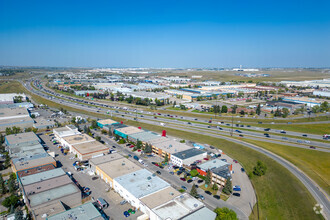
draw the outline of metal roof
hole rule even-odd
[[[91,202],[89,202],[84,204],[66,211],[55,215],[47,218],[49,219],[47,220],[69,220],[73,219],[86,220],[103,220],[103,219],[100,212],[97,209]]]
[[[20,180],[23,186],[35,183],[41,181],[57,177],[62,175],[66,175],[66,174],[62,168],[58,168],[56,169],[50,170],[35,174],[27,176],[21,177]]]
[[[27,133],[23,133],[8,135],[5,137],[8,144],[9,145],[14,145],[22,143],[35,142],[37,143],[41,141],[40,140],[37,135],[33,132],[25,132]]]
[[[219,159],[213,159],[215,160],[210,160],[206,162],[201,164],[202,165],[198,165],[199,168],[205,170],[205,171],[224,166],[228,165],[230,164]]]
[[[194,156],[206,153],[206,152],[199,150],[195,148],[191,148],[191,149],[186,150],[172,154],[172,156],[174,156],[183,160],[191,157],[195,157]]]

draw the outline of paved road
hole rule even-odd
[[[305,174],[292,164],[280,157],[268,151],[251,144],[241,141],[228,137],[211,134],[208,132],[203,132],[202,134],[208,135],[220,138],[237,143],[238,143],[255,150],[266,155],[266,156],[270,157],[285,167],[299,179],[306,187],[318,202],[323,205],[324,209],[324,214],[327,219],[329,219],[330,215],[330,208],[329,201],[328,197],[326,193],[321,191],[318,185],[314,182]],[[182,128],[179,130],[182,130],[195,133],[201,133],[201,131],[196,132],[192,129]],[[28,89],[32,90],[32,87]],[[40,92],[37,92],[43,96]],[[75,106],[75,104],[72,105]]]

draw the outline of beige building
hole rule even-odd
[[[169,138],[165,137],[163,137],[149,141],[149,144],[151,144],[153,153],[159,155],[159,156],[164,158],[166,154],[168,155],[168,159],[170,159],[171,155],[175,153],[190,149],[192,148],[185,144],[184,144]]]

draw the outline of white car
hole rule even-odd
[[[303,141],[306,143],[312,143],[308,140]]]

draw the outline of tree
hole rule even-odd
[[[92,129],[96,129],[98,127],[97,124],[96,120],[92,120],[91,123],[91,127]]]
[[[215,182],[212,187],[213,190],[216,191],[219,189],[217,184]]]
[[[16,208],[15,213],[15,220],[23,220],[24,219],[23,215],[23,211],[19,208]]]
[[[326,101],[325,101],[320,105],[321,111],[328,111],[329,109],[329,103]]]
[[[102,129],[101,132],[103,134],[107,134],[107,131],[104,129]]]
[[[222,208],[217,208],[213,211],[217,214],[216,219],[217,220],[238,220],[237,215],[233,210],[226,208],[228,207],[224,207]]]
[[[152,146],[147,143],[145,146],[144,152],[147,153],[152,153]]]
[[[95,138],[97,141],[101,141],[101,137],[100,136],[96,136]]]
[[[230,195],[232,192],[232,184],[230,178],[227,178],[225,185],[222,191],[224,191],[222,192],[228,195]]]
[[[265,175],[265,174],[267,170],[267,166],[261,161],[257,161],[257,165],[254,167],[253,172],[254,175],[259,176]]]
[[[12,173],[10,176],[9,180],[8,181],[8,189],[10,193],[14,193],[16,190],[17,189],[16,184],[16,177],[15,173]]]
[[[232,108],[232,114],[235,114],[237,109],[237,105],[234,105]]]
[[[190,195],[196,198],[198,196],[197,191],[195,184],[193,184],[190,192]]]
[[[168,154],[166,153],[164,158],[164,162],[167,163],[169,159]]]
[[[34,119],[36,117],[35,114],[31,114],[31,118]]]
[[[259,115],[261,114],[261,107],[259,103],[256,110],[256,114]]]
[[[137,140],[136,149],[141,149],[142,147],[142,142],[139,140]]]
[[[227,113],[228,111],[228,109],[226,105],[223,105],[221,108],[221,113]]]
[[[17,204],[19,200],[19,199],[16,195],[12,195],[4,199],[4,202],[3,200],[2,205],[8,208],[11,208],[9,207],[13,206],[15,207]]]
[[[193,170],[191,170],[190,173],[192,177],[194,177],[198,175],[199,174],[197,170],[195,169]]]
[[[76,117],[72,117],[71,122],[71,123],[75,124],[76,122]]]
[[[7,189],[6,191],[5,183],[3,179],[2,174],[0,174],[0,194],[2,194],[2,195],[6,193]]]
[[[205,184],[209,185],[211,182],[211,171],[209,170],[208,169],[207,174],[205,180]]]
[[[282,111],[283,114],[282,117],[285,118],[289,115],[289,110],[287,108],[283,108]]]

